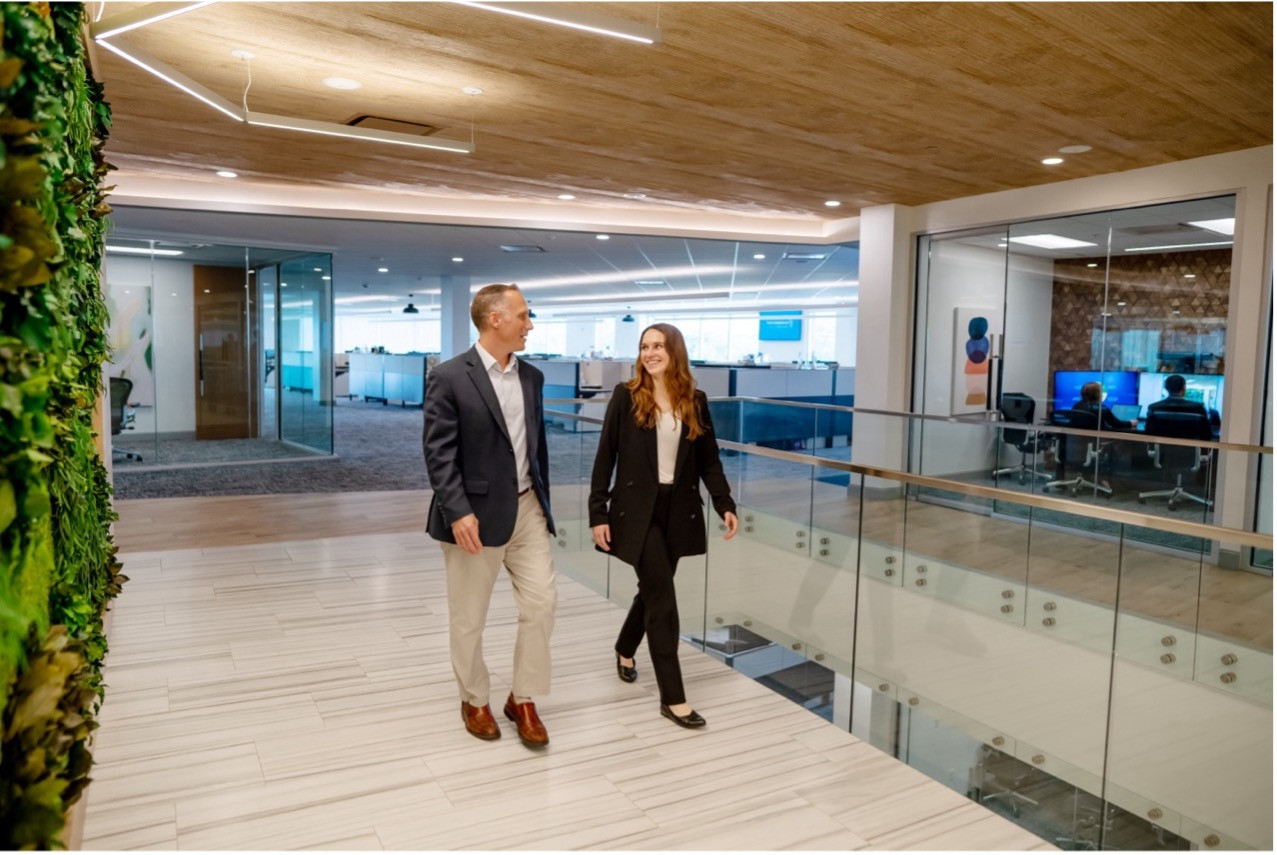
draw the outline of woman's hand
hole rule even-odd
[[[592,527],[592,533],[594,541],[597,547],[606,552],[610,552],[610,524],[602,524]]]
[[[730,540],[736,534],[738,527],[738,520],[736,516],[733,512],[728,512],[724,515],[723,520],[727,527],[727,532],[723,537],[724,540]]]

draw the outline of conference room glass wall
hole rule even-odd
[[[155,240],[112,240],[103,266],[110,320],[109,334],[113,353],[107,368],[108,377],[128,379],[131,388],[112,407],[121,418],[112,418],[114,465],[120,470],[217,464],[331,453],[331,384],[312,384],[315,397],[281,415],[276,386],[280,361],[308,360],[307,370],[331,378],[331,298],[328,256],[299,256],[294,252],[238,246],[202,245]],[[280,270],[296,271],[299,295],[282,302]]]
[[[1166,397],[1165,382],[1173,373],[1185,379],[1187,398],[1201,403],[1207,414],[1198,438],[1216,438],[1227,419],[1229,396],[1250,396],[1250,388],[1230,389],[1227,357],[1235,197],[1217,197],[922,236],[918,243],[913,410],[952,417],[955,422],[922,424],[909,443],[912,472],[988,482],[1030,492],[1062,491],[1102,498],[1120,508],[1161,502],[1185,520],[1210,520],[1224,502],[1255,495],[1240,484],[1221,496],[1225,458],[1171,443],[1149,443],[1145,428],[1150,405]],[[1005,430],[992,444],[978,445],[959,423],[1000,417],[1009,420],[1095,430],[1095,422],[1074,412],[1085,383],[1100,383],[1107,431],[1092,437],[1041,434],[1036,445],[1017,429]],[[1233,431],[1231,438],[1244,444],[1259,439]]]

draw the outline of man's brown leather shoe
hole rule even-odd
[[[501,734],[493,716],[490,706],[486,704],[480,707],[471,706],[467,701],[461,701],[461,714],[467,731],[478,738],[486,740],[493,740],[499,738]]]
[[[549,741],[547,732],[536,711],[534,703],[530,702],[516,704],[512,693],[508,698],[504,708],[504,715],[516,723],[519,737],[524,744],[530,747],[545,747]]]

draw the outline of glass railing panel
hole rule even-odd
[[[545,410],[546,435],[550,464],[551,505],[555,524],[555,532],[552,544],[556,569],[604,596],[608,595],[608,557],[595,550],[589,525],[588,500],[590,488],[590,474],[598,444],[597,426],[571,419],[559,418],[552,405],[547,404]],[[565,423],[581,429],[565,429]]]
[[[1184,849],[1272,849],[1272,619],[1271,576],[1220,566],[1220,556],[1236,555],[1238,545],[1208,540],[1196,559],[1157,547],[1144,535],[1124,538],[1118,622],[1118,648],[1113,667],[1106,797],[1114,805],[1138,815]]]
[[[859,724],[853,712],[853,729],[923,771],[1052,841],[1078,838],[1083,826],[1076,819],[1086,803],[1101,795],[1118,549],[1115,540],[1095,548],[1093,533],[1058,514],[1039,522],[1042,509],[968,496],[955,504],[945,494],[912,488],[900,514],[904,528],[904,577],[899,588],[862,573],[858,614],[856,663]]]
[[[788,696],[827,714],[832,707],[832,674],[827,672],[827,654],[809,647],[815,639],[833,638],[851,610],[839,601],[854,591],[849,583],[841,594],[831,586],[836,572],[832,563],[813,560],[812,500],[817,484],[812,465],[737,448],[722,448],[724,470],[733,491],[740,525],[736,538],[724,541],[722,524],[707,503],[709,522],[708,576],[706,581],[704,642],[706,650],[741,671],[767,683]],[[822,495],[837,495],[837,501],[847,502],[847,486],[819,483]],[[850,636],[838,649],[850,664]],[[807,667],[819,652],[822,664]],[[832,541],[833,532],[821,535]]]

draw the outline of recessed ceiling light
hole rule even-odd
[[[341,90],[357,90],[363,86],[360,82],[349,78],[339,77],[324,78],[323,83],[328,87]]]
[[[567,201],[572,200],[576,198],[573,194],[568,193],[564,193],[557,196],[558,199]]]
[[[1126,306],[1128,302],[1124,301],[1118,301],[1116,306],[1122,307]]]
[[[452,257],[451,261],[458,263],[463,262],[465,258],[458,256],[456,257]]]
[[[600,234],[596,235],[596,240],[609,240],[611,235],[604,234]]]
[[[388,272],[388,268],[384,267],[380,267],[376,270],[380,273],[386,273]]]
[[[766,255],[762,253],[757,253],[752,256],[756,260],[764,260],[766,257]]]
[[[623,194],[623,198],[635,200],[646,199],[646,194],[641,192],[637,192],[631,191]]]
[[[835,208],[840,206],[842,202],[835,200],[828,200],[823,203],[827,207]]]
[[[203,289],[204,293],[211,293],[211,289],[209,289],[205,288],[207,289]]]
[[[484,90],[481,88],[473,86],[463,87],[462,92],[467,95],[476,96],[484,94]]]
[[[1005,242],[1000,242],[996,244],[997,248],[1007,248],[1008,244]]]
[[[1065,159],[1058,157],[1049,157],[1042,159],[1041,163],[1045,165],[1057,165],[1063,163]]]
[[[315,272],[321,272],[322,274],[322,268],[320,267],[314,267],[313,270]]]
[[[1097,246],[1095,243],[1077,240],[1052,234],[1040,234],[1016,237],[1011,237],[1007,240],[1011,242],[1047,249],[1062,249]]]
[[[280,285],[281,288],[285,288],[288,287],[288,283],[284,282],[281,282]]]
[[[633,284],[641,286],[660,286],[668,284],[665,280],[657,279],[647,279],[643,280],[635,280]]]
[[[1096,268],[1098,267],[1098,263],[1091,262],[1086,265],[1089,268]]]
[[[231,51],[232,56],[245,60],[250,60],[255,58],[255,53],[244,49],[239,49]]]
[[[1197,275],[1193,274],[1189,273],[1190,274],[1184,274],[1183,278],[1188,279],[1195,279]]]
[[[237,178],[239,173],[229,170],[218,170],[215,174],[219,177],[230,179]]]
[[[331,281],[331,276],[327,275],[324,275],[320,277],[322,281]]]
[[[1070,145],[1059,148],[1058,151],[1063,154],[1079,154],[1087,152],[1091,150],[1092,146],[1079,144],[1077,145]]]

